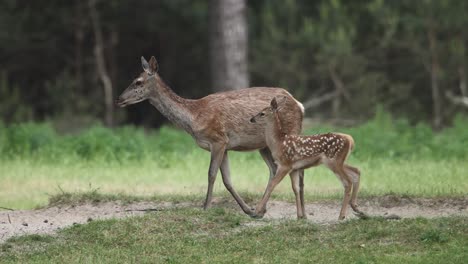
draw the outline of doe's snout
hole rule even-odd
[[[118,106],[122,107],[123,105],[124,100],[120,97],[118,98],[114,101],[114,102],[116,106]]]

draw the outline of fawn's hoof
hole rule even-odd
[[[361,211],[356,211],[358,212],[354,212],[354,215],[361,219],[368,219],[371,217],[365,213]]]

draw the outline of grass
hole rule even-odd
[[[167,167],[162,167],[157,162],[129,163],[123,165],[82,163],[66,165],[58,165],[28,161],[9,161],[0,163],[1,184],[0,189],[0,206],[17,209],[27,209],[46,205],[50,196],[64,192],[83,192],[97,190],[101,193],[146,197],[161,195],[194,195],[202,197],[206,191],[209,154],[200,150],[192,153],[181,162]],[[362,170],[361,196],[380,195],[390,193],[427,197],[442,196],[457,196],[466,195],[468,188],[466,177],[468,173],[468,165],[466,161],[452,160],[447,161],[395,160],[376,159],[365,161],[352,160],[351,162]],[[268,171],[258,154],[233,153],[231,160],[232,180],[236,189],[241,192],[259,195],[263,193],[268,177]],[[342,186],[332,172],[324,167],[306,170],[305,187],[307,199],[334,198],[342,195]],[[275,190],[274,195],[288,199],[293,197],[290,185],[290,180],[286,178]],[[218,196],[227,192],[219,176],[214,188]]]
[[[94,221],[85,225],[77,225],[61,231],[55,236],[44,236],[36,235],[13,238],[0,246],[0,259],[5,263],[141,263],[331,263],[466,263],[468,259],[466,248],[468,241],[468,219],[461,217],[430,219],[408,219],[397,221],[390,221],[379,218],[372,218],[368,220],[353,220],[331,225],[318,225],[305,221],[279,221],[253,220],[230,209],[214,208],[207,211],[190,208],[180,208],[161,211],[140,217],[118,220]]]
[[[49,197],[62,192],[85,192],[95,190],[108,195],[114,194],[143,197],[166,195],[202,196],[206,193],[209,153],[198,148],[192,138],[184,132],[168,127],[149,132],[133,127],[126,127],[111,129],[95,126],[76,134],[59,135],[50,124],[23,123],[6,126],[0,123],[0,207],[23,209],[46,205]],[[434,133],[429,126],[422,124],[413,126],[404,120],[394,120],[386,113],[378,111],[375,118],[362,125],[350,128],[332,128],[324,126],[307,129],[306,134],[330,131],[341,131],[352,134],[357,143],[349,162],[362,170],[362,184],[361,195],[380,195],[390,193],[417,196],[458,196],[468,194],[468,183],[465,178],[468,173],[468,123],[466,118],[457,117],[452,126],[439,133]],[[256,152],[243,153],[230,152],[232,182],[237,191],[255,195],[263,193],[268,177],[267,167]],[[331,198],[341,196],[343,188],[335,176],[323,167],[306,170],[306,193],[309,198]],[[289,199],[292,195],[289,180],[285,179],[273,194]],[[215,188],[218,195],[227,193],[219,176]]]

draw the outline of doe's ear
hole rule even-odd
[[[276,98],[277,97],[273,98],[270,104],[270,105],[272,109],[273,110],[277,110],[278,106],[278,104]]]
[[[154,73],[158,71],[158,64],[154,56],[153,55],[150,59],[149,64],[151,71]]]
[[[150,68],[149,64],[148,63],[144,57],[142,55],[141,57],[141,62],[143,70],[149,74],[152,74]]]

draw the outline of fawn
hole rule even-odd
[[[265,122],[265,130],[266,142],[278,167],[276,174],[269,182],[261,201],[257,206],[255,212],[255,217],[262,217],[266,211],[266,205],[274,188],[289,173],[291,178],[292,188],[296,196],[297,218],[306,218],[304,205],[303,194],[299,194],[300,187],[299,184],[299,171],[322,164],[324,164],[333,171],[341,181],[344,187],[344,197],[338,220],[345,219],[348,202],[354,211],[359,216],[364,216],[365,214],[357,208],[357,197],[360,181],[360,172],[357,168],[344,164],[354,145],[354,139],[349,135],[338,133],[331,133],[306,136],[286,134],[282,130],[280,117],[278,113],[284,106],[284,98],[278,100],[275,96],[269,106],[250,119],[251,123]]]

